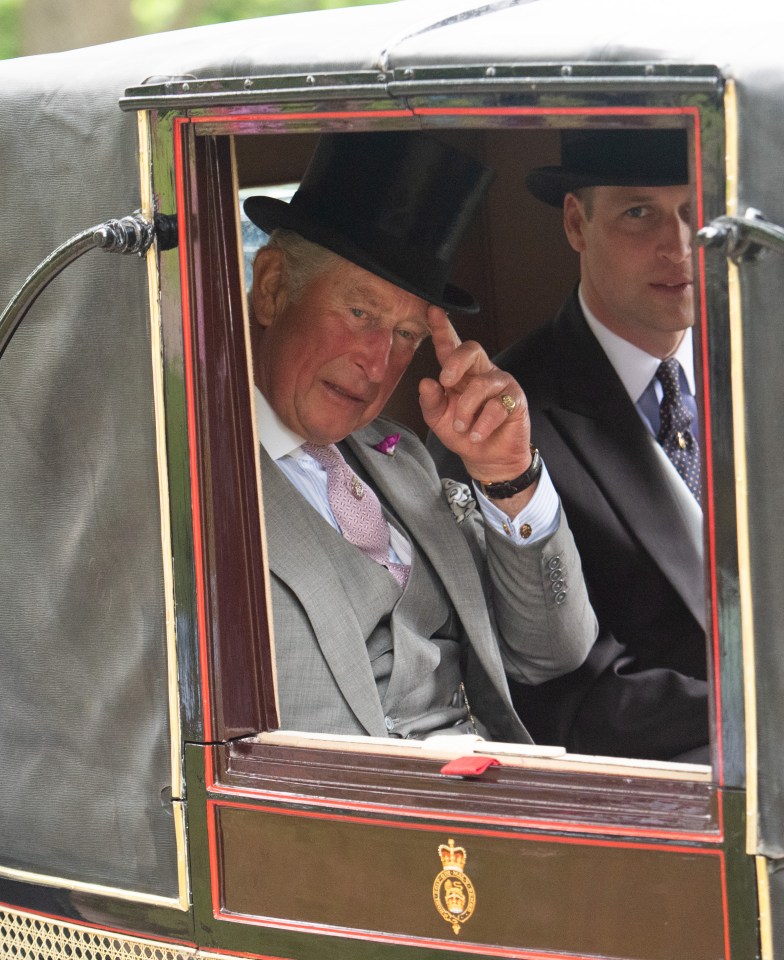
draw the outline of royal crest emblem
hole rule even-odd
[[[435,906],[442,918],[451,924],[454,934],[459,934],[462,925],[466,923],[475,910],[476,896],[472,882],[463,869],[468,855],[464,847],[455,847],[454,840],[450,838],[447,844],[442,844],[437,848],[443,868],[435,879],[433,887],[433,898]]]

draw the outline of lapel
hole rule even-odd
[[[636,410],[612,366],[587,325],[574,294],[556,320],[554,354],[563,359],[556,374],[557,384],[554,402],[543,409],[602,489],[607,500],[635,534],[691,611],[698,623],[705,622],[703,558],[696,547],[683,511],[663,471],[664,467]]]
[[[465,536],[459,528],[441,492],[440,481],[414,456],[406,450],[407,436],[403,434],[396,453],[392,458],[372,448],[385,437],[384,429],[393,425],[388,421],[375,421],[346,439],[345,444],[371,479],[375,489],[393,508],[404,527],[433,566],[455,609],[480,662],[497,688],[506,690],[505,675],[497,646],[484,640],[494,635],[485,598],[475,562]]]
[[[302,510],[302,498],[261,447],[262,482],[265,508],[264,512],[270,570],[288,586],[296,596],[310,619],[315,637],[342,693],[360,722],[371,736],[386,736],[384,717],[366,648],[361,639],[361,631],[340,580],[333,568],[333,561],[320,542],[314,539],[309,506]],[[343,602],[323,604],[324,596],[332,598],[344,598]],[[314,512],[313,522],[327,523]]]

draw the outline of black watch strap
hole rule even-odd
[[[531,445],[532,462],[526,471],[517,477],[511,480],[494,482],[475,480],[483,494],[490,499],[494,500],[505,499],[512,497],[534,484],[540,478],[542,467],[542,461],[538,449]]]

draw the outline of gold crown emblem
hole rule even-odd
[[[449,870],[453,870],[462,872],[467,858],[466,850],[462,847],[455,847],[454,840],[450,838],[448,841],[448,845],[444,844],[439,845],[438,852],[444,869]]]

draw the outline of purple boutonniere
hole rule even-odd
[[[394,456],[398,442],[400,441],[401,433],[398,433],[387,436],[377,444],[373,445],[373,449],[374,449],[390,457]]]

